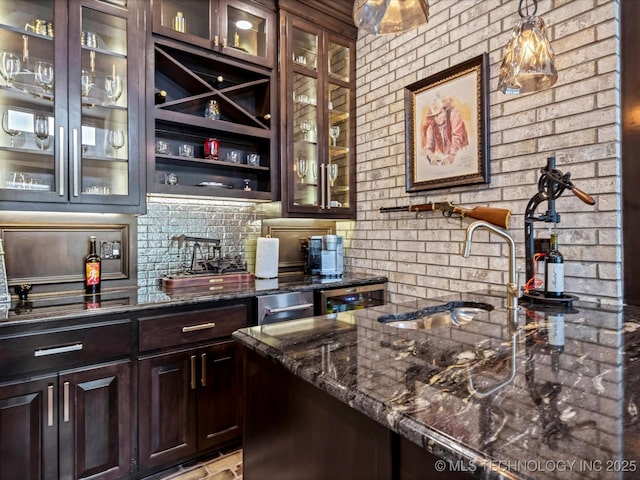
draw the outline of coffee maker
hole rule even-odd
[[[325,277],[342,277],[343,273],[343,258],[344,254],[343,237],[336,235],[326,235],[322,236],[312,236],[308,238],[307,255],[307,271],[312,275],[319,275]]]

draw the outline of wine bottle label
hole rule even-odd
[[[545,279],[546,277],[546,291],[554,293],[564,293],[564,263],[548,263],[546,266]]]
[[[86,270],[85,274],[86,278],[85,284],[88,286],[93,285],[98,285],[100,282],[100,263],[94,262],[90,262],[85,264]]]

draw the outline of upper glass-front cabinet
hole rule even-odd
[[[2,135],[0,139],[0,195],[4,208],[19,208],[38,209],[47,209],[46,204],[95,205],[80,210],[135,212],[144,210],[140,186],[139,139],[141,130],[136,120],[139,106],[135,100],[138,92],[130,86],[140,84],[140,70],[129,68],[140,63],[137,40],[132,36],[136,16],[129,11],[137,2],[119,0],[95,1],[21,0],[20,2],[0,2],[0,110],[2,114]]]
[[[282,61],[287,67],[283,96],[291,101],[282,101],[282,110],[287,112],[286,130],[283,134],[286,152],[283,170],[283,201],[286,206],[286,216],[304,216],[308,215],[337,218],[351,218],[355,216],[354,139],[354,120],[352,115],[353,89],[351,82],[354,42],[334,35],[291,16],[285,16],[286,35],[283,41],[286,46],[286,54]]]
[[[275,14],[273,2],[262,1],[272,9],[241,1],[229,0],[154,0],[153,17],[154,32],[175,38],[191,44],[219,51],[224,54],[273,68],[276,51]]]

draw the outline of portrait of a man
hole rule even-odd
[[[427,109],[421,128],[421,137],[422,147],[426,152],[426,159],[432,165],[447,165],[453,163],[458,152],[469,144],[467,129],[459,109],[453,103],[452,98],[441,99],[438,95]]]

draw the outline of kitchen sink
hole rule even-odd
[[[490,311],[494,310],[494,306],[486,303],[479,302],[457,301],[453,301],[445,304],[431,306],[415,311],[403,313],[389,314],[378,317],[378,321],[396,328],[417,330],[422,329],[430,329],[457,326],[462,326],[479,319],[487,322]]]

